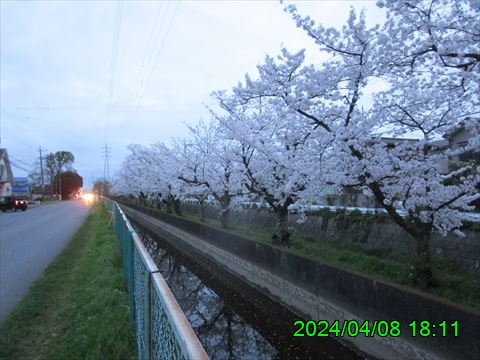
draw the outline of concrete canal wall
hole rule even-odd
[[[393,284],[294,254],[288,251],[240,237],[205,225],[170,215],[154,213],[162,221],[125,207],[126,214],[173,245],[200,258],[215,262],[233,274],[243,279],[296,312],[305,320],[326,320],[330,325],[337,319],[341,324],[345,320],[354,321],[360,325],[368,320],[371,328],[375,320],[382,321],[383,330],[393,326],[395,320],[400,326],[400,336],[381,336],[365,337],[363,333],[355,337],[345,335],[337,338],[342,342],[350,343],[362,351],[379,358],[392,359],[480,359],[480,312],[475,310],[404,287]],[[428,322],[428,331],[424,328],[420,337],[421,321]],[[417,336],[413,337],[413,326],[408,325],[415,321]]]
[[[318,242],[330,240],[354,243],[372,247],[390,250],[396,253],[415,254],[415,243],[414,238],[390,219],[387,215],[382,213],[357,214],[351,214],[340,209],[336,212],[323,209],[312,216],[300,219],[301,215],[289,214],[289,229],[297,235],[314,238]],[[462,238],[452,233],[445,236],[437,232],[432,235],[430,246],[432,256],[436,258],[453,259],[459,264],[480,273],[480,223],[472,223],[465,226],[463,230],[466,237]],[[258,228],[267,227],[274,228],[276,220],[275,215],[267,209],[248,209],[242,210],[232,209],[231,220],[234,226],[251,226],[255,224]],[[200,217],[200,205],[193,203],[183,203],[181,208]],[[205,209],[205,216],[209,219],[219,219],[219,209],[208,205]]]

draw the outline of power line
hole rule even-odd
[[[149,40],[147,44],[139,71],[135,83],[135,91],[129,105],[130,111],[128,118],[132,117],[133,108],[136,106],[139,95],[141,91],[145,76],[150,66],[151,60],[153,56],[154,50],[160,37],[161,31],[163,27],[165,15],[166,15],[171,2],[160,2],[160,5],[158,9],[154,20],[152,29],[150,33]],[[168,5],[164,13],[161,21],[159,21],[162,11],[164,3]]]
[[[112,46],[111,61],[110,67],[111,73],[109,85],[109,97],[107,105],[107,116],[105,126],[105,143],[108,139],[108,130],[111,113],[112,103],[113,102],[114,86],[117,64],[119,42],[120,36],[120,32],[122,20],[123,8],[123,1],[120,0],[116,2],[115,12],[114,17],[114,26]]]
[[[56,106],[50,107],[8,107],[5,109],[20,111],[38,111],[61,112],[109,112],[107,111],[116,112],[131,112],[131,107],[127,106],[110,106],[110,110],[108,106],[100,106],[96,107],[92,106],[72,107],[60,107]],[[165,110],[158,108],[152,108],[145,110],[139,110],[137,111],[154,112],[161,112]]]
[[[9,153],[9,158],[12,159],[23,166],[30,166],[32,165],[23,160],[21,160],[10,154]]]
[[[143,99],[143,95],[146,89],[148,88],[153,72],[155,69],[161,54],[170,30],[176,15],[180,2],[178,1],[168,24],[162,40],[158,49],[155,57],[153,62],[150,62],[150,66],[145,68],[150,70],[145,80],[142,80],[144,83],[143,87],[140,87],[136,97],[132,103],[132,110],[128,119],[128,124],[132,120],[136,112],[138,107]],[[158,42],[160,33],[162,28],[165,23],[165,18],[169,8],[170,2],[169,3],[161,22],[161,26],[159,29],[151,55],[153,56],[153,52]]]
[[[171,18],[159,48],[152,66],[151,65],[150,71],[146,80],[145,84],[140,94],[139,100],[138,101],[136,105],[133,109],[132,117],[134,116],[138,107],[143,99],[143,96],[146,89],[148,89],[152,76],[153,73],[155,69],[161,54],[167,38],[175,17],[179,6],[181,2],[177,2],[177,5]]]
[[[25,167],[19,165],[14,161],[10,160],[10,164],[14,167],[20,170],[24,171],[28,173],[31,170],[24,168]]]
[[[8,139],[14,142],[18,145],[23,147],[31,152],[37,145],[36,141],[29,135],[29,131],[23,126],[22,122],[18,120],[16,121],[12,120],[13,116],[8,114],[5,110],[3,120],[4,118],[3,138]]]

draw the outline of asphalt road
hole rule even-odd
[[[84,221],[91,208],[78,200],[45,205],[27,209],[24,213],[23,211],[0,213],[0,321],[8,314],[10,310],[22,300],[33,282],[41,277],[45,268],[49,265],[69,242],[76,231]]]

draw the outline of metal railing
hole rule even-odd
[[[160,272],[125,215],[117,203],[109,199],[105,199],[105,203],[113,219],[117,239],[121,254],[124,274],[127,284],[132,319],[134,320],[136,337],[138,359],[209,359],[207,355],[174,297]]]

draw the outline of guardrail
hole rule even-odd
[[[137,359],[191,359],[200,360],[209,358],[174,297],[160,272],[125,215],[117,203],[109,199],[105,199],[105,203],[112,217],[118,243],[121,253],[124,274],[127,284],[132,319],[134,319],[137,348]]]

